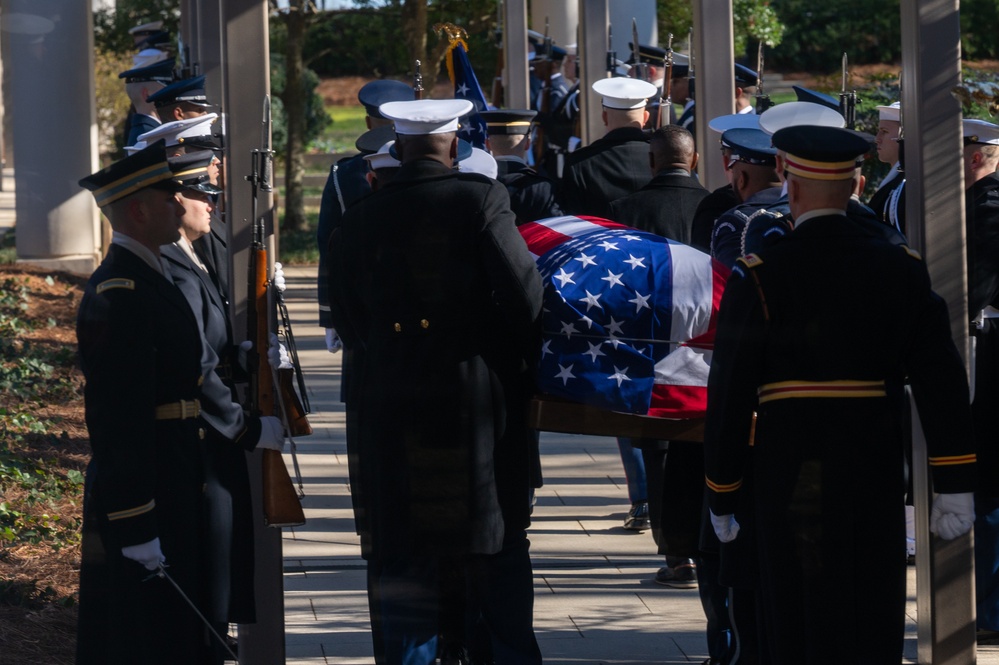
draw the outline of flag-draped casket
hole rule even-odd
[[[728,270],[704,253],[683,244],[599,218],[566,216],[524,224],[519,228],[537,262],[545,287],[543,321],[544,339],[538,371],[538,386],[543,393],[609,410],[668,418],[702,418],[706,409],[707,383],[717,312]]]

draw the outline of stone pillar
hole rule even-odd
[[[91,194],[78,185],[78,180],[98,169],[97,130],[94,94],[94,53],[91,5],[85,0],[10,0],[5,2],[0,20],[9,58],[6,64],[9,85],[8,112],[12,123],[12,144],[7,149],[17,156],[15,175],[16,209],[16,245],[18,261],[88,275],[100,262],[99,214]]]
[[[716,134],[707,126],[711,118],[734,113],[734,56],[731,0],[694,0],[693,59],[690,68],[696,79],[695,100],[696,142],[700,159],[698,173],[701,183],[710,191],[727,184]]]

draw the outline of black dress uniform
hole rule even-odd
[[[844,214],[816,214],[797,219],[794,231],[776,245],[739,260],[728,281],[719,312],[716,343],[709,379],[709,397],[704,446],[709,503],[715,515],[732,515],[740,499],[753,411],[757,411],[751,480],[760,558],[760,586],[773,663],[888,663],[900,660],[904,633],[905,586],[903,496],[902,381],[908,377],[921,412],[936,492],[963,493],[973,489],[975,469],[966,376],[952,339],[946,304],[931,291],[928,271],[915,251],[887,242],[866,224],[852,223]]]
[[[686,244],[690,244],[693,217],[701,200],[710,193],[685,169],[668,169],[660,172],[647,184],[638,191],[612,202],[610,216],[612,220]]]
[[[90,279],[80,307],[77,330],[82,368],[86,379],[85,402],[93,455],[87,474],[77,663],[200,663],[206,649],[201,622],[167,580],[156,579],[143,582],[150,572],[121,555],[121,548],[159,538],[171,575],[198,606],[206,608],[205,590],[208,583],[208,551],[198,529],[204,516],[205,445],[193,405],[200,395],[202,347],[195,317],[180,290],[129,250],[113,243],[105,260]],[[190,416],[178,409],[173,418],[154,416],[155,408],[185,403]]]
[[[396,609],[382,618],[385,635],[417,632],[421,639],[432,639],[434,627],[437,572],[446,558],[504,554],[514,548],[518,563],[505,570],[491,569],[471,580],[491,629],[502,633],[508,662],[540,662],[528,608],[533,594],[526,540],[530,451],[527,440],[501,441],[507,420],[501,377],[521,371],[510,352],[540,343],[534,326],[541,307],[542,286],[535,265],[516,229],[505,187],[480,175],[459,173],[435,160],[404,163],[391,183],[347,209],[339,236],[333,236],[330,285],[333,322],[347,346],[360,345],[365,351],[358,392],[361,495],[367,522],[358,528],[370,534],[373,553],[380,563],[382,607]],[[419,597],[403,592],[398,579],[419,579]],[[520,487],[518,500],[505,505],[511,487]],[[497,616],[516,597],[519,608]],[[505,659],[501,648],[495,660]]]
[[[611,130],[603,137],[567,156],[559,193],[560,206],[566,214],[580,214],[608,218],[611,213],[610,203],[642,188],[651,180],[649,164],[649,132],[632,126]]]
[[[496,160],[498,169],[497,180],[506,186],[510,199],[511,208],[515,214],[517,226],[524,223],[562,215],[562,212],[556,200],[554,183],[549,179],[539,174],[522,160],[511,157],[501,157]]]
[[[896,191],[905,181],[905,174],[898,168],[896,163],[896,167],[886,177],[878,189],[871,197],[867,205],[871,208],[880,220],[890,224],[891,201]]]
[[[701,200],[693,218],[692,227],[691,245],[696,248],[707,253],[710,252],[712,231],[716,220],[727,211],[740,204],[740,199],[731,184],[727,184],[709,193],[705,198]]]

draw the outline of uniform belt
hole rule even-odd
[[[188,401],[183,400],[176,402],[164,404],[157,406],[155,412],[155,416],[156,420],[166,420],[194,418],[198,417],[200,413],[200,403],[197,399]]]
[[[886,397],[885,381],[839,380],[833,381],[785,381],[765,384],[758,387],[758,402],[763,403],[782,399],[801,398],[861,398]]]

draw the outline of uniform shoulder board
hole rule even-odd
[[[901,246],[909,256],[917,260],[922,260],[921,254],[907,245],[903,244]]]
[[[737,260],[744,265],[749,268],[755,268],[762,264],[763,262],[757,254],[752,253],[745,256],[738,258]]]
[[[130,279],[118,278],[105,281],[96,286],[96,293],[100,294],[111,289],[122,288],[130,290],[135,290],[135,281]]]

